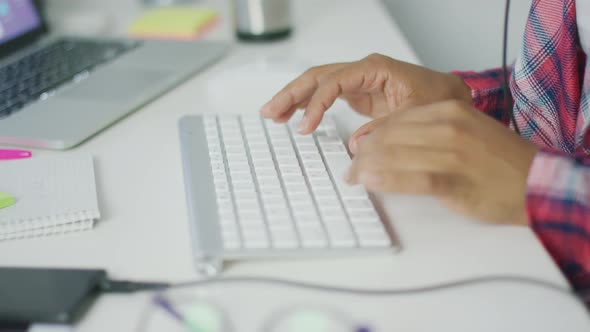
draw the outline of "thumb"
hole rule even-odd
[[[370,133],[380,125],[386,121],[387,117],[382,117],[371,121],[358,128],[351,136],[349,140],[349,149],[354,155],[357,151],[360,140]]]

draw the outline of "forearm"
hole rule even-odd
[[[454,71],[452,73],[462,78],[465,84],[471,89],[472,105],[476,108],[503,123],[507,125],[509,122],[509,115],[504,94],[503,85],[503,74],[502,67],[481,72],[465,71]],[[508,76],[512,70],[509,69]]]
[[[576,289],[590,288],[590,158],[585,157],[577,158],[553,151],[541,150],[535,158],[531,167],[528,182],[527,206],[531,227]]]

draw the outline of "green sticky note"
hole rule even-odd
[[[151,10],[135,21],[129,28],[129,34],[136,37],[147,38],[196,39],[208,27],[216,21],[217,16],[217,12],[211,9],[184,8],[182,7],[164,7]]]
[[[15,202],[15,201],[14,197],[4,193],[0,193],[0,209],[2,209],[10,206],[14,204]]]

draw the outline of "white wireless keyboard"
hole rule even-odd
[[[289,124],[279,124],[253,116],[223,115],[184,116],[179,123],[187,200],[195,259],[202,272],[215,273],[220,271],[223,260],[233,259],[332,254],[346,254],[376,250],[391,250],[397,247],[388,224],[383,221],[366,191],[361,186],[350,186],[344,182],[343,176],[350,164],[350,157],[332,118],[326,117],[314,134],[305,136],[297,134],[295,128],[300,118],[292,119]]]

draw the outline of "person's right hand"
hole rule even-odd
[[[385,116],[390,112],[408,107],[450,99],[457,99],[471,102],[470,90],[458,76],[451,74],[438,72],[419,66],[403,62],[378,54],[373,54],[359,61],[348,63],[331,64],[312,68],[291,82],[274,96],[261,110],[262,116],[280,122],[285,122],[299,109],[305,109],[305,114],[299,126],[299,133],[308,134],[316,129],[325,113],[332,105],[338,97],[342,97],[357,112],[375,119]]]

